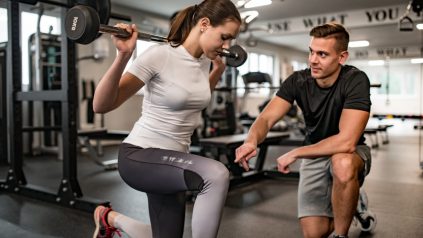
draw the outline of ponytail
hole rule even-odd
[[[190,32],[194,25],[192,19],[195,13],[196,8],[197,5],[193,6],[188,7],[181,11],[172,19],[171,24],[171,28],[167,38],[171,45],[175,47],[176,47],[182,44],[188,36]]]
[[[235,21],[241,23],[241,18],[239,13],[235,5],[229,0],[205,0],[198,5],[191,6],[184,9],[177,14],[171,21],[171,27],[167,39],[170,42],[171,46],[176,47],[184,43],[192,29],[197,23],[202,18],[206,17],[210,20],[210,24],[214,27],[222,24],[226,21],[230,20]]]

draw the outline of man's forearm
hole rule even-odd
[[[266,138],[266,136],[270,129],[265,121],[261,119],[260,120],[260,116],[253,124],[250,129],[248,133],[248,135],[245,141],[245,143],[251,143],[257,146],[259,144]]]
[[[347,138],[343,138],[339,135],[335,135],[322,140],[315,144],[300,147],[293,150],[294,156],[297,158],[316,158],[326,156],[330,156],[339,153],[351,153],[355,151],[355,143]]]

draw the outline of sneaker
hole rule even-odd
[[[120,238],[120,233],[118,229],[114,227],[109,225],[107,222],[107,216],[110,211],[112,211],[112,207],[107,207],[100,205],[95,209],[94,214],[94,219],[96,227],[93,237],[94,238],[112,238],[116,232]]]
[[[360,189],[359,201],[358,201],[356,213],[355,212],[354,219],[355,223],[359,225],[361,230],[365,232],[370,232],[374,230],[377,222],[376,215],[369,210],[368,209],[368,200],[366,192],[362,189]]]

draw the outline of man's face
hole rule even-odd
[[[324,79],[328,78],[334,74],[340,66],[340,64],[344,63],[347,55],[346,51],[340,52],[336,51],[336,39],[331,37],[329,38],[320,38],[312,37],[309,48],[309,65],[311,70],[311,74],[313,78],[320,79]]]

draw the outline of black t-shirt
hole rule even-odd
[[[302,110],[306,126],[306,131],[305,144],[313,144],[318,142],[323,139],[339,133],[339,123],[341,114],[343,109],[355,109],[370,112],[371,103],[370,98],[370,83],[366,74],[353,66],[346,65],[341,68],[339,76],[335,83],[330,88],[323,88],[319,87],[316,81],[311,75],[310,69],[307,69],[295,72],[283,82],[276,95],[292,103],[296,101],[298,105]],[[357,144],[361,145],[364,144],[365,137],[362,134]]]

